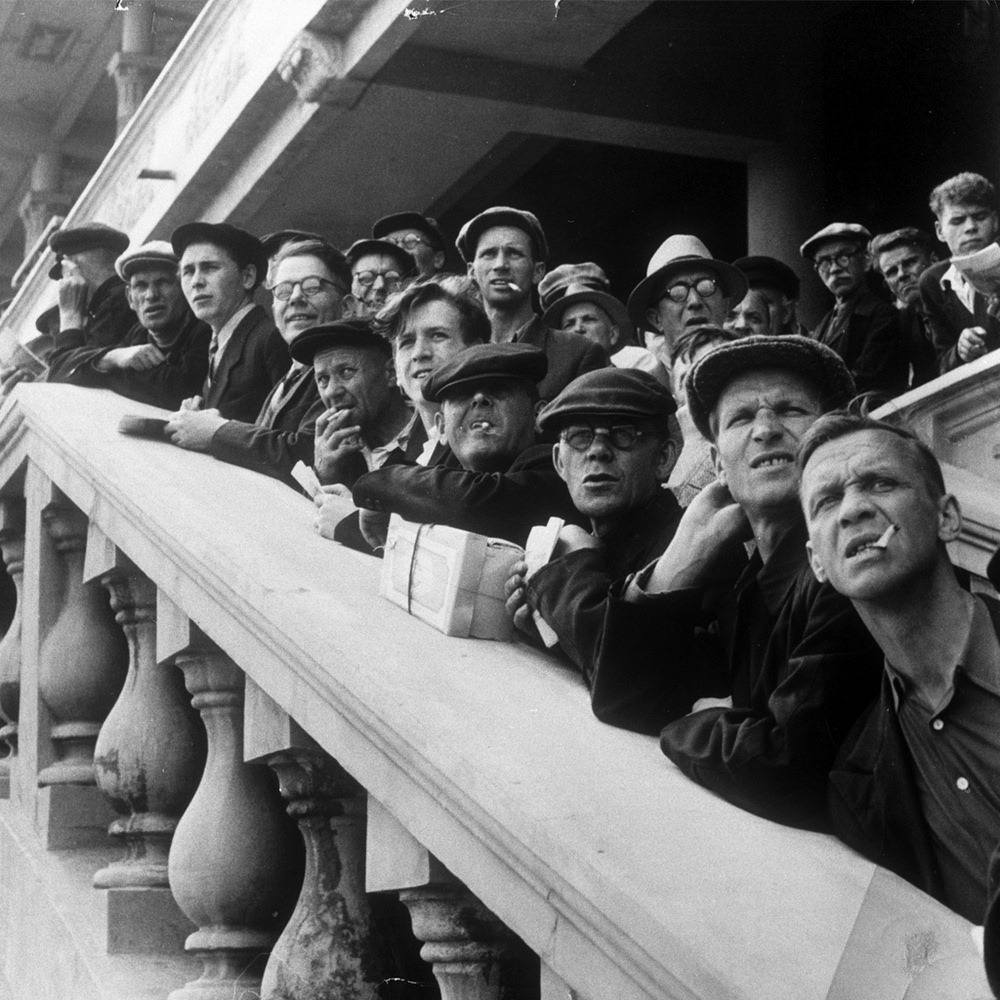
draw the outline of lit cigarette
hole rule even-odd
[[[881,549],[885,549],[894,533],[898,530],[896,525],[890,524],[884,532],[870,547]]]

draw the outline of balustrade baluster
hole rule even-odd
[[[98,786],[119,815],[108,831],[126,844],[126,856],[94,874],[94,887],[166,887],[169,844],[179,819],[194,794],[203,769],[205,754],[204,730],[186,692],[181,672],[171,663],[156,663],[156,588],[150,580],[116,554],[113,546],[103,545],[104,552],[123,565],[99,576],[109,593],[111,605],[126,637],[129,651],[128,673],[119,697],[102,726],[95,749],[94,763]],[[101,570],[101,547],[92,529],[88,543],[87,574]]]
[[[115,701],[124,679],[127,657],[124,637],[115,623],[104,592],[99,586],[82,582],[87,521],[81,511],[67,504],[50,504],[43,512],[44,523],[64,564],[62,600],[57,617],[42,641],[39,656],[38,694],[52,716],[49,733],[55,760],[37,774],[39,785],[94,785],[93,748],[102,723]]]
[[[4,723],[0,731],[0,737],[9,747],[9,754],[0,760],[0,789],[9,794],[10,770],[17,753],[17,737],[20,693],[21,651],[21,630],[23,595],[23,576],[25,541],[25,504],[22,498],[0,499],[0,549],[5,567],[13,582],[15,590],[15,604],[13,617],[0,643],[0,716]]]
[[[199,929],[188,937],[184,947],[204,963],[203,977],[170,994],[170,1000],[225,1000],[257,994],[268,955],[294,905],[301,886],[301,846],[293,825],[285,814],[273,774],[265,767],[243,762],[243,672],[220,651],[197,650],[176,656],[194,705],[202,715],[208,739],[207,760],[199,787],[176,829],[169,857],[169,882],[178,904]]]

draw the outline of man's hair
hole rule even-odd
[[[905,246],[924,251],[932,260],[935,249],[935,242],[929,234],[922,230],[914,227],[905,227],[892,231],[875,235],[871,241],[868,248],[871,259],[871,267],[874,272],[881,273],[878,259],[879,255],[897,247]]]
[[[286,259],[301,256],[312,256],[320,260],[337,281],[340,294],[348,294],[351,288],[352,278],[349,266],[343,254],[324,240],[307,239],[288,242],[282,245],[269,262],[267,279],[268,286],[272,283],[277,266]]]
[[[903,441],[916,460],[929,494],[936,499],[947,493],[940,465],[932,450],[909,429],[870,417],[850,408],[832,411],[818,418],[804,434],[797,453],[797,464],[800,478],[810,458],[823,445],[855,433],[866,431],[877,431],[889,433]]]
[[[980,174],[969,172],[962,172],[945,181],[932,190],[929,201],[930,208],[937,218],[941,218],[948,204],[978,206],[996,211],[997,207],[996,191],[992,183]]]
[[[687,360],[701,347],[711,344],[718,344],[738,340],[742,335],[734,331],[727,330],[719,326],[706,324],[681,335],[676,342],[670,356],[670,362],[672,366],[680,360]]]
[[[399,337],[415,308],[439,301],[448,304],[457,311],[464,345],[470,345],[488,342],[491,338],[491,325],[483,309],[472,280],[463,275],[445,274],[420,279],[401,291],[390,296],[383,308],[376,314],[373,321],[376,331],[394,343]]]

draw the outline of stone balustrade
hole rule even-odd
[[[967,922],[827,837],[783,828],[731,808],[680,776],[653,741],[597,723],[578,678],[540,653],[515,645],[445,637],[377,597],[378,562],[317,537],[311,503],[276,481],[158,442],[118,435],[121,415],[156,411],[99,391],[56,385],[21,385],[0,409],[0,552],[18,587],[13,639],[0,646],[0,712],[18,751],[9,761],[10,796],[0,806],[0,997],[201,999],[375,997],[381,980],[406,974],[418,949],[447,1000],[539,995],[544,998],[705,998],[981,1000],[989,995]]]

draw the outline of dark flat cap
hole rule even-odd
[[[926,232],[915,227],[905,227],[889,232],[876,234],[872,239],[869,245],[869,252],[872,256],[876,267],[878,255],[899,246],[906,246],[917,247],[932,255],[936,250],[935,240]]]
[[[547,326],[558,328],[561,324],[563,315],[570,306],[580,302],[587,302],[598,305],[619,329],[620,343],[626,343],[634,338],[634,329],[624,304],[611,294],[609,281],[603,269],[592,261],[578,264],[564,264],[549,271],[542,279],[538,286],[538,293],[543,312],[542,320]]]
[[[132,273],[143,268],[156,267],[177,269],[178,259],[172,248],[171,244],[165,241],[159,240],[150,242],[131,248],[119,256],[115,263],[115,269],[120,278],[127,281]]]
[[[465,264],[471,263],[475,257],[479,239],[485,231],[493,227],[506,226],[521,230],[530,237],[535,257],[535,264],[549,260],[549,249],[543,229],[537,217],[531,212],[507,206],[493,206],[477,215],[463,225],[455,244]]]
[[[612,366],[586,373],[571,382],[540,411],[537,422],[541,430],[562,426],[572,418],[580,416],[613,416],[664,420],[677,410],[676,404],[670,392],[650,374],[641,370],[618,368]]]
[[[810,380],[819,389],[824,408],[828,410],[845,405],[856,393],[854,380],[840,357],[833,350],[810,338],[798,335],[749,336],[718,346],[701,357],[690,370],[687,383],[687,400],[691,416],[699,431],[707,438],[712,439],[708,421],[728,383],[737,376],[754,370],[777,369],[793,372]]]
[[[373,225],[371,234],[373,239],[383,239],[390,233],[406,229],[412,229],[424,234],[428,239],[434,249],[442,251],[446,250],[446,241],[443,233],[435,219],[413,211],[405,211],[385,216],[377,220]]]
[[[345,255],[351,267],[355,266],[358,260],[365,255],[382,255],[389,256],[398,263],[402,275],[406,276],[415,272],[415,263],[413,257],[402,248],[386,240],[378,239],[361,239],[356,241],[345,251]]]
[[[197,243],[206,243],[226,249],[241,268],[251,263],[256,269],[255,288],[265,280],[267,269],[267,258],[261,241],[251,233],[227,223],[192,222],[180,226],[172,232],[171,243],[174,251],[179,259],[188,246]]]
[[[392,352],[391,343],[374,331],[370,321],[366,319],[350,319],[321,324],[303,330],[292,341],[289,348],[291,355],[295,360],[307,365],[311,365],[316,355],[330,349],[341,347],[358,347],[375,349],[389,358]]]
[[[422,387],[423,398],[431,402],[439,402],[449,393],[458,387],[469,383],[490,379],[511,379],[534,383],[541,381],[547,373],[548,363],[546,356],[539,348],[530,345],[506,343],[494,344],[477,344],[458,353],[435,370],[425,381]]]
[[[328,242],[324,237],[317,233],[295,229],[284,229],[263,235],[260,239],[266,257],[270,259],[287,243],[301,241],[309,241],[316,240],[326,243]]]
[[[817,250],[825,243],[837,240],[850,240],[866,247],[872,238],[870,231],[862,225],[857,223],[848,223],[836,222],[828,225],[814,234],[801,245],[800,254],[807,259],[813,259]]]
[[[92,223],[88,225],[59,229],[50,235],[48,241],[49,248],[57,254],[68,255],[95,249],[106,249],[119,256],[128,246],[130,241],[125,233],[101,223]]]
[[[778,288],[788,299],[797,300],[800,294],[800,279],[789,265],[773,257],[761,255],[741,257],[733,262],[733,266],[744,274],[751,289],[763,286]]]

